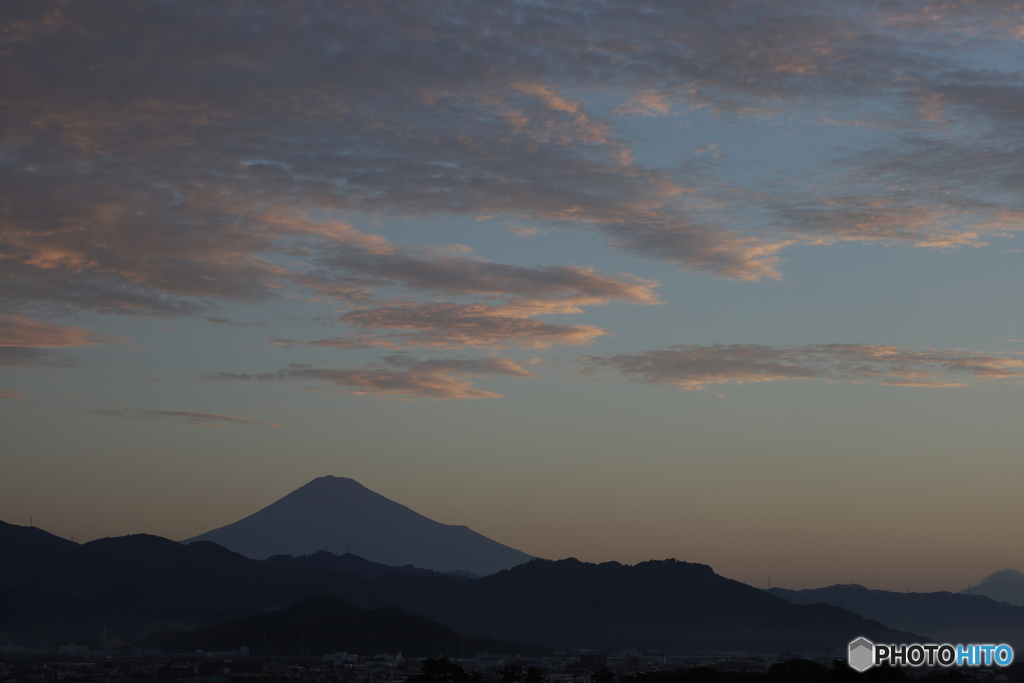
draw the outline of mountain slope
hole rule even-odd
[[[531,556],[487,538],[463,526],[441,524],[371,491],[352,479],[327,476],[316,479],[263,509],[239,521],[184,541],[188,543],[200,540],[211,541],[254,559],[263,559],[276,555],[307,555],[322,550],[348,550],[369,560],[395,566],[411,564],[418,567],[441,571],[464,570],[480,575],[487,575],[531,560]]]
[[[59,547],[57,556],[49,545],[20,545],[15,553],[0,540],[0,626],[20,644],[29,638],[39,644],[87,635],[95,640],[107,625],[110,637],[133,638],[169,628],[190,629],[223,621],[226,614],[239,615],[282,608],[310,595],[331,594],[367,610],[395,605],[467,635],[553,647],[614,648],[656,648],[668,650],[748,649],[833,652],[861,634],[878,642],[913,642],[916,636],[900,633],[836,607],[799,605],[715,574],[709,566],[668,560],[628,566],[616,563],[592,564],[571,560],[535,560],[474,581],[413,568],[387,568],[352,557],[320,553],[305,557],[252,560],[208,541],[185,545],[153,536],[137,535]]]
[[[866,618],[876,620],[898,629],[925,634],[937,642],[968,643],[991,642],[1009,643],[1018,649],[1024,646],[1024,608],[997,602],[980,595],[965,595],[946,592],[924,593],[902,593],[868,589],[859,585],[834,585],[829,587],[796,591],[772,588],[771,593],[801,605],[823,604],[842,607]]]
[[[1018,606],[1024,606],[1024,573],[1016,569],[1009,568],[994,573],[984,578],[979,584],[961,592],[961,594],[986,596],[998,602],[1004,602]]]
[[[569,559],[557,561],[536,560],[478,580],[457,584],[412,586],[402,577],[385,577],[373,583],[372,591],[348,597],[357,604],[373,606],[395,603],[464,632],[505,640],[540,643],[555,647],[618,649],[652,647],[665,650],[752,650],[756,651],[813,650],[830,654],[860,635],[882,642],[901,642],[913,637],[835,607],[795,605],[745,584],[719,576],[706,565],[669,560],[645,562],[631,566],[613,562],[594,564]]]
[[[66,548],[79,545],[78,544],[49,533],[40,528],[15,525],[0,521],[0,545],[11,547],[27,545],[41,545],[59,548]]]
[[[462,635],[436,622],[393,606],[371,609],[361,609],[342,599],[324,594],[306,598],[295,605],[278,611],[235,620],[197,631],[160,633],[146,639],[145,646],[188,652],[198,649],[221,651],[250,646],[253,653],[284,655],[316,655],[341,651],[362,655],[402,652],[407,657],[464,656],[484,652],[514,652],[524,655],[549,655],[552,649]]]

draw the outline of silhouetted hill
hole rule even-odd
[[[296,557],[289,555],[277,555],[267,558],[266,563],[271,566],[296,569],[309,569],[351,572],[364,579],[372,579],[387,575],[428,576],[434,577],[449,576],[456,578],[468,578],[460,572],[438,572],[434,570],[417,568],[411,565],[396,567],[370,561],[351,553],[336,555],[327,551],[319,551],[313,554]]]
[[[57,547],[68,547],[77,546],[74,542],[57,536],[36,527],[27,527],[15,525],[0,521],[0,547],[12,548],[18,545],[47,545]]]
[[[980,583],[961,592],[961,594],[986,596],[998,602],[1004,602],[1018,606],[1024,606],[1024,572],[1012,568],[1008,568],[994,573],[984,578]]]
[[[321,550],[351,549],[361,557],[394,566],[411,565],[441,571],[462,570],[483,576],[529,561],[531,556],[487,538],[465,527],[438,523],[368,489],[352,479],[326,476],[314,480],[263,509],[239,521],[184,541],[209,540],[254,559],[263,559],[276,555],[308,555]]]
[[[54,549],[40,546],[31,551],[7,552],[0,543],[0,588],[28,587],[64,593],[83,598],[102,598],[114,604],[128,606],[144,603],[155,609],[199,610],[206,609],[228,609],[247,605],[273,609],[284,607],[312,594],[325,593],[343,594],[358,590],[365,582],[360,573],[368,577],[384,575],[389,571],[456,584],[463,580],[435,572],[413,568],[392,568],[354,558],[344,559],[333,555],[337,568],[318,556],[255,561],[206,540],[186,545],[151,535],[132,535]]]
[[[261,611],[254,607],[242,607],[231,609],[182,610],[167,606],[162,602],[155,604],[151,597],[126,591],[109,593],[92,597],[81,597],[62,592],[30,588],[0,588],[0,634],[16,644],[47,647],[58,641],[100,642],[104,633],[129,642],[160,630],[195,628],[219,623],[235,617],[245,616]]]
[[[824,606],[795,606],[747,585],[716,575],[709,566],[669,560],[645,562],[632,566],[615,563],[592,564],[572,559],[558,561],[536,560],[479,580],[447,586],[445,591],[412,591],[396,585],[395,577],[380,579],[378,591],[386,585],[394,589],[378,596],[464,632],[506,640],[542,643],[549,645],[597,648],[656,648],[670,650],[744,649],[768,651],[794,649],[830,652],[845,645],[857,635],[880,639],[904,639],[909,636],[837,608]]]
[[[796,591],[772,588],[770,593],[803,605],[823,604],[841,607],[866,618],[879,621],[898,629],[924,634],[936,642],[970,643],[987,642],[1009,643],[1018,649],[1024,646],[1024,608],[997,602],[980,595],[966,595],[947,592],[921,593],[903,593],[869,589],[859,585],[851,584]]]
[[[307,557],[253,560],[209,542],[182,544],[153,536],[136,535],[98,540],[82,545],[16,544],[8,548],[0,541],[0,588],[36,596],[53,617],[47,634],[56,634],[65,612],[69,630],[94,629],[116,623],[123,633],[108,632],[113,637],[138,636],[164,623],[180,629],[202,626],[226,610],[277,610],[312,595],[331,594],[367,610],[396,604],[467,635],[556,647],[693,649],[808,650],[832,652],[860,634],[881,642],[911,638],[836,607],[799,605],[713,573],[710,567],[671,560],[627,566],[616,563],[592,564],[571,560],[535,560],[474,581],[409,567],[389,568],[354,557],[315,553]],[[31,612],[31,601],[18,609]]]
[[[185,633],[158,633],[147,639],[145,645],[173,651],[192,652],[198,649],[220,651],[249,646],[252,652],[280,655],[316,655],[341,651],[362,655],[402,652],[405,656],[420,657],[443,655],[449,657],[472,656],[479,652],[513,652],[524,655],[550,655],[552,649],[462,635],[427,618],[407,612],[396,605],[374,609],[361,609],[335,596],[319,595],[310,597],[282,610],[231,621],[208,628]]]

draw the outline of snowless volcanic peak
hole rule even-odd
[[[351,478],[327,476],[317,478],[261,510],[236,522],[184,541],[208,540],[255,559],[262,559],[279,554],[304,555],[326,549],[338,553],[350,552],[373,561],[391,565],[411,565],[441,571],[463,570],[480,575],[491,574],[531,560],[531,556],[485,537],[464,526],[438,523],[370,490]]]

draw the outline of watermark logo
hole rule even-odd
[[[1014,654],[1012,647],[1006,644],[916,644],[875,644],[862,636],[848,643],[848,662],[850,667],[859,672],[863,672],[872,667],[887,664],[894,666],[903,665],[918,667],[923,665],[949,667],[1009,666],[1013,662]]]
[[[863,672],[874,665],[874,644],[865,638],[861,637],[849,643],[848,660],[849,666],[859,672]]]

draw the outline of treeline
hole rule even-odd
[[[973,680],[965,673],[957,669],[931,672],[920,678],[910,678],[902,669],[886,666],[873,668],[863,673],[856,672],[843,661],[834,661],[831,667],[810,660],[792,659],[771,666],[767,673],[722,671],[709,667],[701,667],[620,675],[606,668],[593,672],[590,677],[592,683],[888,683],[892,682],[937,683],[959,683]],[[478,671],[468,673],[459,665],[446,659],[428,659],[424,663],[421,673],[408,679],[408,683],[484,683],[488,680]],[[532,667],[525,670],[515,667],[505,667],[497,671],[497,683],[543,683],[545,680],[540,670]]]
[[[721,671],[706,667],[640,673],[617,678],[620,683],[888,683],[892,682],[937,683],[959,683],[973,680],[960,670],[952,670],[932,672],[921,678],[911,678],[902,668],[885,666],[872,668],[861,674],[849,667],[845,661],[836,660],[831,667],[805,659],[792,659],[787,661],[771,665],[767,673]]]

